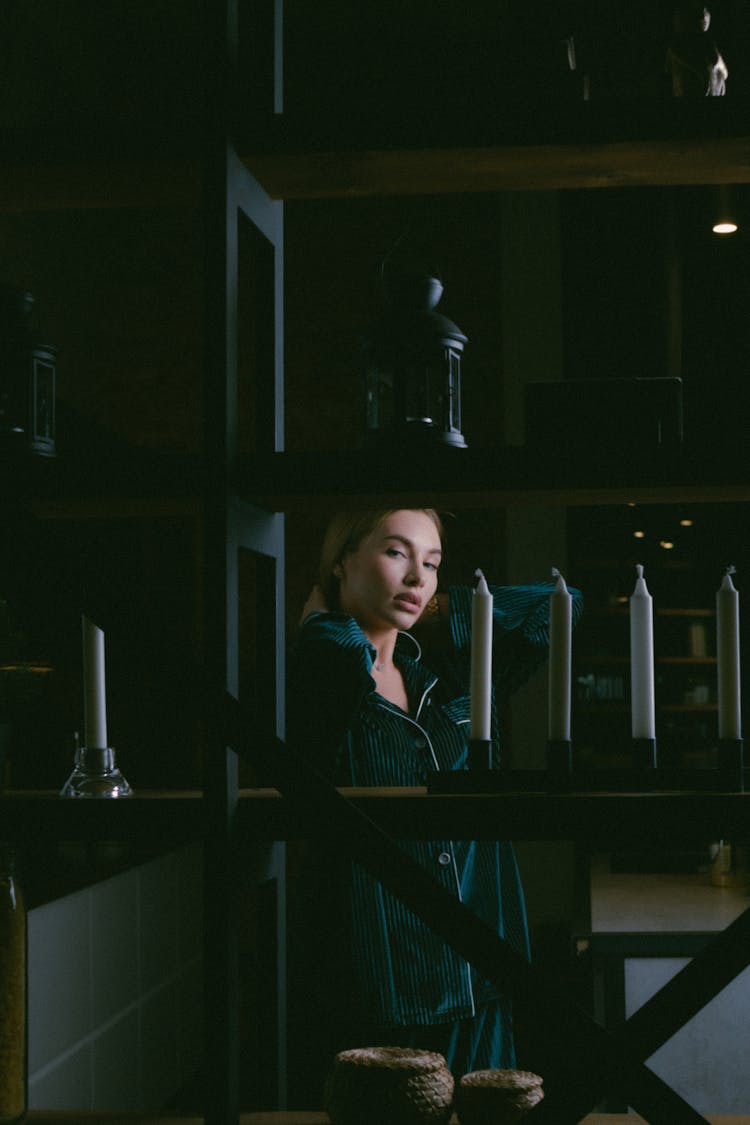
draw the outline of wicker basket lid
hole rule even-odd
[[[363,1068],[381,1068],[387,1070],[405,1071],[409,1070],[420,1073],[430,1073],[446,1067],[446,1060],[441,1054],[428,1050],[413,1048],[385,1046],[348,1049],[340,1052],[335,1056],[334,1065],[342,1067]]]
[[[465,1088],[491,1088],[497,1090],[529,1091],[540,1088],[543,1082],[542,1078],[538,1075],[529,1071],[509,1069],[487,1069],[468,1073],[460,1079],[460,1087]]]
[[[544,1098],[541,1076],[528,1071],[491,1069],[472,1072],[462,1077],[456,1095],[456,1107],[460,1125],[513,1125],[521,1119],[523,1115]]]
[[[386,1046],[348,1049],[337,1054],[326,1083],[325,1104],[333,1125],[443,1125],[449,1120],[453,1101],[454,1081],[442,1054],[426,1050]]]

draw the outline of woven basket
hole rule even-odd
[[[333,1125],[446,1125],[451,1113],[455,1083],[443,1056],[437,1053],[418,1049],[391,1047],[370,1047],[343,1051],[336,1055],[325,1086],[325,1107]]]
[[[475,1071],[463,1076],[456,1092],[456,1108],[460,1125],[513,1125],[521,1120],[525,1113],[543,1099],[542,1080],[538,1075],[528,1071],[495,1069]]]

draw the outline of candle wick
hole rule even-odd
[[[480,579],[484,578],[484,575],[482,570],[478,568],[475,571],[475,576]]]
[[[736,567],[732,564],[730,564],[726,569],[725,573],[728,575],[731,575],[736,573]]]
[[[636,570],[638,579],[643,577],[644,568],[642,564],[636,564]]]
[[[552,567],[551,572],[552,577],[557,578],[561,576],[559,571],[556,567]]]

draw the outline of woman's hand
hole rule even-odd
[[[329,608],[326,603],[323,593],[319,585],[315,585],[312,589],[304,605],[300,619],[298,624],[302,625],[308,616],[315,612],[329,612]]]

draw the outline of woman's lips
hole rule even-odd
[[[419,613],[421,610],[421,600],[413,595],[405,594],[395,596],[394,601],[399,608],[411,613]]]

